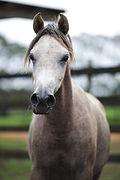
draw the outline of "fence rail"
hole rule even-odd
[[[114,74],[120,72],[120,66],[118,66],[116,67],[99,68],[94,68],[92,67],[80,69],[73,70],[72,68],[71,72],[72,76],[76,76],[85,74],[86,75],[92,75],[106,73]],[[4,73],[0,73],[0,79],[8,78],[6,79],[13,78],[30,78],[32,74],[30,73],[25,73],[27,74],[23,73],[25,74],[19,73],[12,74]]]
[[[88,89],[90,89],[91,85],[91,77],[95,75],[98,75],[104,73],[114,74],[120,72],[120,66],[116,67],[102,68],[93,68],[91,67],[82,69],[72,70],[71,71],[72,76],[86,75],[88,76],[89,84]],[[5,110],[11,108],[27,108],[29,104],[29,100],[26,100],[26,97],[22,96],[23,97],[18,97],[17,99],[10,97],[12,98],[7,97],[7,103],[5,103],[5,96],[4,99],[0,104],[0,110],[4,111]],[[0,154],[1,159],[2,158],[28,158],[28,154],[26,150],[16,150],[2,149],[2,152],[0,148],[1,153]],[[96,97],[105,105],[120,105],[120,96],[111,96],[109,97]],[[29,78],[33,75],[31,73],[23,74],[19,73],[13,74],[6,74],[0,73],[0,80],[2,79],[21,78]],[[0,131],[28,131],[28,126],[10,127],[1,126],[0,129]],[[109,160],[109,162],[120,162],[120,155],[118,154],[111,154]],[[110,126],[110,128],[111,132],[120,133],[120,126]]]
[[[28,151],[24,149],[16,149],[18,150],[14,149],[6,149],[0,148],[0,158],[8,159],[9,158],[25,159],[28,159],[29,158],[28,153]],[[120,160],[120,154],[110,154],[110,156],[108,160],[108,162],[114,162],[112,163],[116,162],[114,163],[118,162],[119,164]]]
[[[29,94],[31,93],[27,92],[29,93],[25,96],[19,96],[15,98],[14,96],[13,98],[8,96],[0,99],[0,113],[5,110],[7,111],[9,109],[26,109],[31,106],[30,105]],[[107,97],[97,97],[104,105],[119,106],[120,104],[120,96],[111,96]]]
[[[85,74],[86,75],[90,75],[91,76],[92,75],[106,73],[114,74],[118,72],[120,72],[120,66],[116,66],[118,67],[114,67],[100,68],[95,68],[91,67],[82,69],[75,70],[71,70],[72,75],[76,76],[77,75],[81,75]]]
[[[10,131],[8,132],[13,131],[11,132],[15,131],[19,132],[17,131],[22,132],[28,131],[29,127],[30,126],[0,126],[0,131]],[[120,133],[120,125],[111,125],[110,128],[111,133]]]

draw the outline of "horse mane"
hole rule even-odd
[[[28,48],[25,56],[25,65],[29,59],[29,62],[30,64],[30,60],[29,56],[30,52],[33,47],[41,37],[47,34],[53,37],[64,47],[69,51],[71,60],[74,60],[74,55],[73,51],[72,42],[70,37],[69,34],[65,35],[61,32],[55,24],[48,24],[48,25],[43,28],[43,29],[39,31],[34,39],[33,39]]]

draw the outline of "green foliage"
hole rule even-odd
[[[6,58],[10,58],[17,55],[18,57],[18,55],[22,57],[25,53],[25,49],[27,49],[25,47],[17,43],[13,43],[9,42],[6,38],[1,35],[0,36],[0,48],[1,56],[5,56]]]
[[[11,107],[14,108],[18,107],[17,106],[18,104],[20,108],[21,107],[24,108],[29,107],[30,92],[25,90],[22,90],[22,89],[18,91],[19,90],[9,90],[7,91],[0,89],[0,111],[1,113],[8,110],[6,109]],[[19,115],[18,118],[20,118]]]
[[[118,80],[117,85],[113,90],[111,94],[114,95],[120,95],[120,80]]]
[[[120,35],[119,34],[112,37],[111,38],[112,41],[117,44],[120,45]]]
[[[0,98],[6,98],[4,97],[8,96],[13,98],[13,96],[16,98],[20,96],[21,98],[24,97],[28,97],[30,94],[30,92],[24,89],[18,90],[14,89],[10,90],[6,90],[0,89]]]

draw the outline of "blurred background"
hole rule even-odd
[[[71,65],[71,69],[72,77],[80,87],[98,97],[100,101],[104,104],[108,121],[111,129],[111,145],[110,158],[103,171],[100,180],[120,180],[120,19],[119,21],[120,13],[120,0],[78,0],[74,1],[64,0],[59,1],[55,0],[51,0],[47,1],[43,0],[36,0],[32,1],[28,0],[17,0],[5,1],[0,1],[0,180],[8,180],[12,179],[19,180],[29,179],[30,173],[31,163],[28,157],[27,148],[27,135],[28,127],[32,118],[32,113],[29,98],[31,92],[32,86],[31,71],[32,67],[24,67],[24,58],[26,50],[32,40],[35,36],[32,26],[32,21],[33,17],[37,12],[41,12],[46,24],[57,19],[60,12],[64,13],[68,18],[70,26],[70,30],[69,32],[72,39],[76,62]]]

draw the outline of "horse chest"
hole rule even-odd
[[[89,152],[88,151],[90,148],[90,142],[91,138],[85,139],[86,140],[81,139],[79,132],[72,131],[65,136],[64,135],[62,136],[54,134],[47,130],[41,131],[43,132],[33,139],[33,141],[32,145],[33,149],[34,153],[33,153],[38,164],[39,164],[42,166],[47,166],[51,167],[52,165],[59,166],[69,166],[72,168],[78,166],[84,166],[84,160],[89,156]],[[39,139],[37,138],[38,136],[39,138]]]

